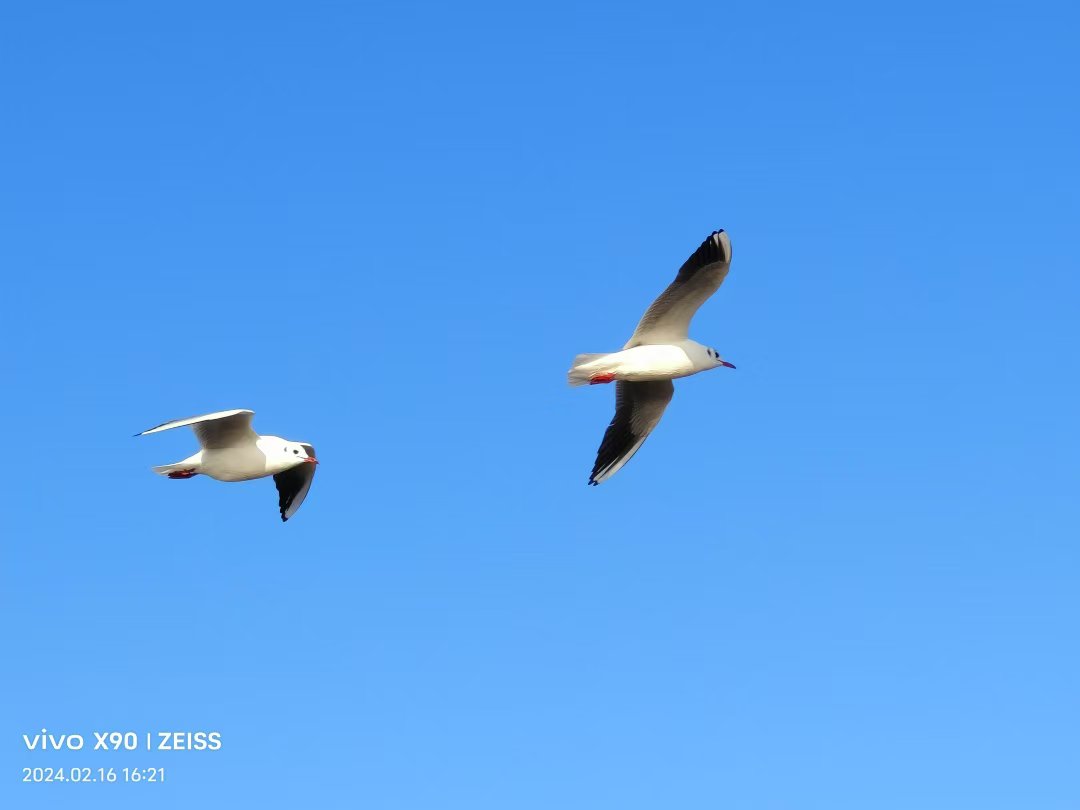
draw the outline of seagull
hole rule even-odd
[[[253,410],[233,409],[167,422],[135,435],[141,436],[190,425],[201,446],[200,450],[183,461],[152,468],[154,472],[172,479],[186,479],[202,474],[219,481],[231,482],[251,480],[272,475],[279,495],[279,508],[282,521],[286,521],[296,513],[311,487],[317,463],[315,450],[311,444],[291,442],[276,436],[260,436],[251,427]]]
[[[659,422],[674,393],[672,380],[719,367],[736,368],[714,350],[688,338],[689,323],[702,304],[720,287],[728,272],[732,255],[729,237],[722,229],[709,236],[681,267],[675,279],[649,307],[623,350],[614,353],[578,354],[568,374],[570,386],[616,382],[616,413],[603,437],[588,484],[595,486],[610,478],[630,460]]]

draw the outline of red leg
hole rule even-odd
[[[169,472],[166,476],[171,479],[187,479],[195,476],[198,473],[192,469],[184,470]]]
[[[591,376],[589,383],[590,385],[610,383],[615,380],[615,373],[599,373]]]

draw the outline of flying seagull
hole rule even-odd
[[[659,422],[674,392],[672,380],[722,366],[735,368],[714,350],[688,338],[689,323],[702,304],[720,287],[728,272],[732,255],[730,240],[722,229],[712,233],[681,267],[675,279],[647,310],[623,350],[614,353],[578,354],[567,376],[571,386],[616,382],[616,413],[604,435],[588,484],[598,485],[612,476],[630,460]]]
[[[282,521],[286,521],[296,513],[311,487],[317,463],[315,450],[311,444],[291,442],[276,436],[259,436],[251,427],[253,410],[235,409],[167,422],[136,435],[141,436],[185,426],[191,426],[202,448],[193,455],[177,463],[153,467],[154,472],[172,479],[187,479],[199,474],[221,481],[230,482],[251,480],[272,475],[279,495],[279,507]]]

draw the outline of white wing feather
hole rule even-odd
[[[258,436],[251,427],[253,411],[245,409],[234,409],[166,422],[136,435],[140,436],[191,425],[201,446],[205,449],[218,449],[256,441]]]
[[[732,254],[730,240],[722,229],[711,234],[683,264],[675,279],[650,306],[639,323],[633,335],[624,348],[631,348],[641,345],[672,343],[687,339],[690,321],[699,308],[722,284],[728,272]]]

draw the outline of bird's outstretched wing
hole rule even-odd
[[[279,509],[283,523],[297,512],[307,495],[313,481],[316,464],[305,463],[273,476],[279,496]],[[315,451],[312,445],[302,444],[310,459],[316,457]]]
[[[140,436],[180,427],[191,426],[200,444],[203,449],[218,449],[236,446],[257,440],[258,436],[251,427],[254,411],[243,409],[233,409],[167,422],[136,435]]]
[[[728,272],[732,255],[730,240],[722,229],[712,233],[686,261],[678,272],[676,278],[650,306],[624,348],[659,343],[669,343],[687,339],[690,321],[702,304],[720,287]]]
[[[605,433],[599,449],[594,467],[589,479],[589,485],[598,485],[612,476],[634,455],[659,422],[674,393],[674,387],[672,381],[629,382],[618,381],[616,385],[616,413]]]

